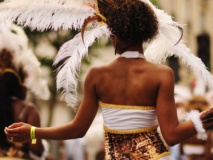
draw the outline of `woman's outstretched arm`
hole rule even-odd
[[[98,98],[95,91],[94,74],[92,70],[88,73],[84,85],[84,96],[83,100],[75,117],[73,121],[67,124],[55,127],[51,127],[41,128],[40,127],[36,128],[35,136],[39,139],[44,139],[61,140],[77,138],[82,137],[85,135],[91,124],[98,110]],[[30,138],[30,131],[31,125],[24,123],[15,123],[6,128],[5,131],[8,137],[9,138],[13,137],[13,140],[19,142],[28,141],[32,140]]]
[[[182,123],[179,123],[178,119],[177,114],[174,97],[174,76],[173,72],[170,68],[166,67],[164,68],[163,68],[160,74],[160,78],[158,94],[156,107],[157,109],[157,113],[158,119],[162,134],[164,138],[168,145],[172,146],[196,134],[197,133],[193,123],[189,120]]]

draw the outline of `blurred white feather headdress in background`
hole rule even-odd
[[[35,29],[41,31],[49,29],[55,30],[64,29],[72,29],[81,30],[84,22],[87,18],[98,15],[100,17],[104,20],[105,17],[99,13],[96,2],[101,1],[105,3],[112,2],[114,0],[7,0],[0,4],[0,18],[2,18],[6,21],[14,21],[20,25],[29,27],[33,30]],[[207,71],[205,66],[201,60],[193,54],[189,48],[181,41],[177,44],[176,44],[181,36],[180,26],[177,22],[173,21],[172,17],[163,11],[157,8],[148,0],[140,0],[150,5],[156,14],[159,22],[159,33],[154,40],[147,44],[147,48],[145,52],[146,59],[154,63],[163,63],[166,59],[168,57],[173,55],[181,59],[195,74],[203,78],[209,87],[212,88],[213,84],[213,78],[210,72]],[[57,81],[57,89],[63,90],[63,95],[69,106],[75,106],[77,98],[77,77],[82,58],[86,57],[88,52],[88,47],[92,45],[97,38],[110,35],[110,31],[105,23],[93,23],[90,30],[86,31],[84,38],[84,44],[79,33],[72,39],[63,45],[59,51],[55,59],[54,65],[56,65],[63,60],[66,61],[58,68]]]
[[[42,78],[42,72],[41,68],[40,63],[33,52],[29,46],[28,41],[28,39],[24,31],[21,27],[14,25],[16,24],[10,23],[4,24],[0,22],[0,54],[2,50],[6,50],[10,52],[11,53],[13,58],[12,62],[17,71],[18,70],[22,69],[25,75],[24,79],[22,83],[23,85],[37,97],[41,99],[47,100],[49,98],[50,94],[48,86],[47,81]]]

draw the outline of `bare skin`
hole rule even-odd
[[[89,128],[99,108],[98,101],[101,101],[106,103],[126,105],[149,106],[155,106],[157,111],[157,115],[163,136],[168,145],[172,146],[196,134],[196,131],[192,122],[188,121],[179,124],[178,120],[174,98],[174,76],[173,72],[169,67],[162,65],[155,65],[143,59],[128,59],[120,57],[107,65],[93,68],[89,71],[84,84],[84,95],[83,100],[79,107],[78,113],[72,122],[58,127],[42,128],[36,128],[36,137],[38,138],[60,140],[78,138],[84,136]],[[29,133],[31,125],[23,123],[15,123],[8,127],[5,131],[9,137],[13,136],[15,141],[29,141],[30,137]],[[136,43],[132,43],[130,44],[121,40],[117,40],[116,51],[119,55],[123,51],[138,51],[143,54],[143,49]],[[113,44],[115,44],[115,39],[111,36]],[[128,45],[130,47],[124,47]]]

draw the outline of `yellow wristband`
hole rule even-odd
[[[36,127],[32,126],[30,130],[30,135],[32,142],[30,143],[35,144],[36,144],[36,140],[35,133]]]

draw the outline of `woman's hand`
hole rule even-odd
[[[5,131],[5,133],[10,141],[17,142],[29,142],[31,140],[30,133],[31,125],[30,125],[26,123],[21,122],[19,123],[14,123],[8,127],[6,127],[4,131]]]

